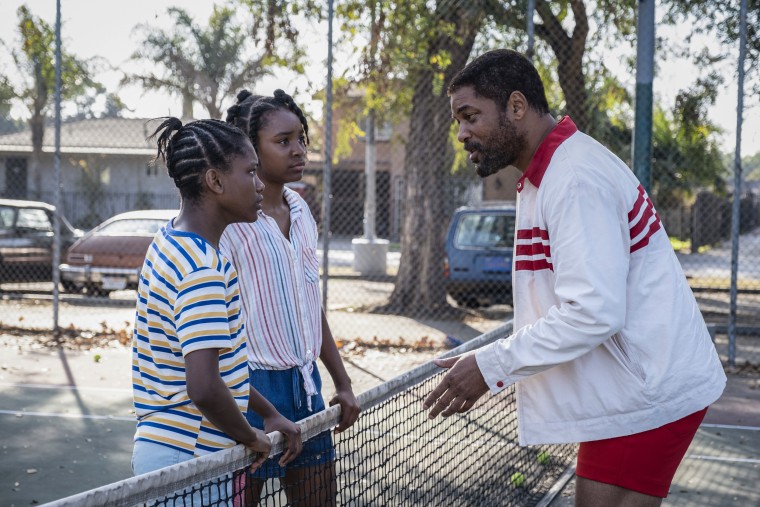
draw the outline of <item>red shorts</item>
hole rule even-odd
[[[668,491],[676,471],[707,411],[707,407],[681,419],[652,430],[621,437],[581,443],[578,451],[576,475],[595,481],[618,486],[652,496],[663,498],[667,497]]]

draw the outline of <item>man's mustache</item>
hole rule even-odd
[[[474,151],[483,151],[482,148],[483,148],[481,144],[476,142],[465,142],[464,145],[464,149],[470,153]]]

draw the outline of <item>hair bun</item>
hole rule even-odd
[[[284,91],[281,89],[276,89],[273,95],[276,100],[281,102],[288,103],[293,101],[292,97]]]
[[[164,123],[166,130],[170,132],[178,130],[182,128],[183,124],[179,118],[175,117],[168,117]]]
[[[252,94],[249,90],[245,89],[240,91],[237,95],[237,100],[239,104],[249,97],[253,95]]]

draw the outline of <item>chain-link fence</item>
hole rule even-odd
[[[311,115],[312,154],[302,180],[290,184],[305,200],[320,227],[320,254],[328,258],[322,283],[333,331],[338,338],[418,343],[422,338],[465,340],[510,317],[511,219],[518,173],[508,168],[483,180],[478,179],[452,134],[445,84],[471,57],[493,46],[529,48],[544,80],[554,116],[569,114],[580,128],[601,140],[625,161],[632,162],[635,47],[631,41],[636,11],[626,3],[607,16],[584,4],[569,17],[539,1],[532,19],[520,1],[502,12],[487,2],[453,1],[390,6],[368,1],[369,10],[359,16],[358,4],[338,2],[335,13],[335,79],[332,101]],[[155,150],[145,118],[130,117],[129,106],[65,114],[60,129],[60,155],[56,155],[53,90],[49,78],[34,75],[34,62],[51,71],[54,38],[36,56],[18,49],[29,33],[8,34],[4,49],[13,55],[5,71],[0,147],[0,245],[3,292],[0,319],[4,327],[50,331],[57,325],[75,333],[92,323],[99,331],[130,326],[136,276],[146,239],[162,219],[161,213],[123,214],[137,210],[178,209],[180,198],[163,168],[149,164]],[[726,39],[715,26],[713,49],[724,58],[712,66],[703,57],[691,66],[694,78],[680,87],[664,79],[655,79],[650,193],[687,276],[718,339],[732,325],[748,336],[758,334],[760,271],[758,264],[760,209],[757,156],[745,158],[741,190],[734,190],[732,146],[721,140],[719,119],[711,116],[716,94],[736,76],[738,43]],[[664,75],[676,55],[687,60],[702,50],[684,43],[680,34],[663,14],[656,24],[660,41],[655,59]],[[78,37],[64,28],[63,65],[64,103],[79,103],[94,92],[83,86],[73,92],[74,78],[95,80],[97,75],[73,76],[66,42]],[[54,202],[60,203],[60,292],[53,295]],[[332,158],[329,189],[325,189],[325,107],[331,108]],[[327,46],[321,28],[301,31],[301,47]],[[21,9],[16,15],[49,36],[55,25]],[[731,252],[739,244],[735,313],[731,311]],[[477,268],[456,249],[465,244],[488,262]],[[731,235],[732,201],[741,198],[738,238]],[[744,338],[737,343],[739,360],[757,364],[760,357],[744,347]],[[49,86],[44,96],[33,97],[35,78],[40,87]],[[324,213],[329,213],[330,235],[324,242]],[[157,33],[182,33],[178,27],[156,27]],[[137,67],[125,81],[149,71],[143,59],[144,69]],[[170,64],[157,58],[150,65],[171,69]],[[218,102],[224,108],[234,103],[231,94]],[[316,84],[313,94],[321,99],[324,84]],[[186,37],[179,42],[192,51],[193,39]],[[455,212],[462,206],[470,207],[470,215]],[[108,90],[112,105],[118,91]],[[35,99],[44,107],[27,107]]]

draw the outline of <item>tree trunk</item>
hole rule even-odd
[[[42,185],[41,160],[44,137],[44,132],[45,116],[44,112],[48,101],[49,91],[44,77],[41,63],[37,59],[34,63],[35,95],[32,102],[31,113],[31,117],[29,121],[32,138],[32,153],[29,168],[29,172],[31,176],[32,188],[32,193],[31,197],[34,199],[41,199],[42,195]]]
[[[440,35],[432,42],[427,56],[434,56],[445,50],[451,57],[451,64],[444,70],[442,89],[436,89],[436,69],[428,68],[418,74],[412,101],[410,132],[405,155],[406,196],[401,236],[401,259],[395,286],[387,306],[390,311],[408,314],[412,309],[421,314],[435,315],[448,308],[443,278],[444,242],[449,219],[446,213],[446,182],[449,178],[453,160],[453,148],[449,140],[449,131],[451,123],[450,101],[446,93],[446,85],[457,71],[465,66],[477,34],[482,24],[482,15],[470,20],[464,19],[452,10],[446,17],[458,23],[456,36],[462,43],[457,42],[451,37]]]
[[[566,112],[573,120],[581,131],[588,132],[589,116],[583,61],[589,29],[588,19],[584,2],[580,0],[571,0],[571,7],[574,15],[575,25],[571,35],[567,34],[559,21],[552,12],[548,2],[540,1],[536,3],[536,9],[544,23],[540,27],[536,27],[536,33],[550,45],[558,61],[558,71],[559,83],[565,97],[566,105]]]
[[[573,120],[581,131],[588,132],[589,115],[585,81],[582,60],[583,52],[575,53],[571,47],[566,47],[565,52],[569,54],[559,56],[558,74],[559,78],[559,82],[564,94],[566,103],[566,112]]]
[[[193,108],[194,98],[190,90],[184,89],[182,92],[182,121],[193,118]]]
[[[44,133],[44,116],[38,113],[32,116],[29,121],[32,138],[32,151],[29,166],[29,174],[31,182],[31,189],[30,197],[33,199],[40,199],[42,195],[41,159]]]

